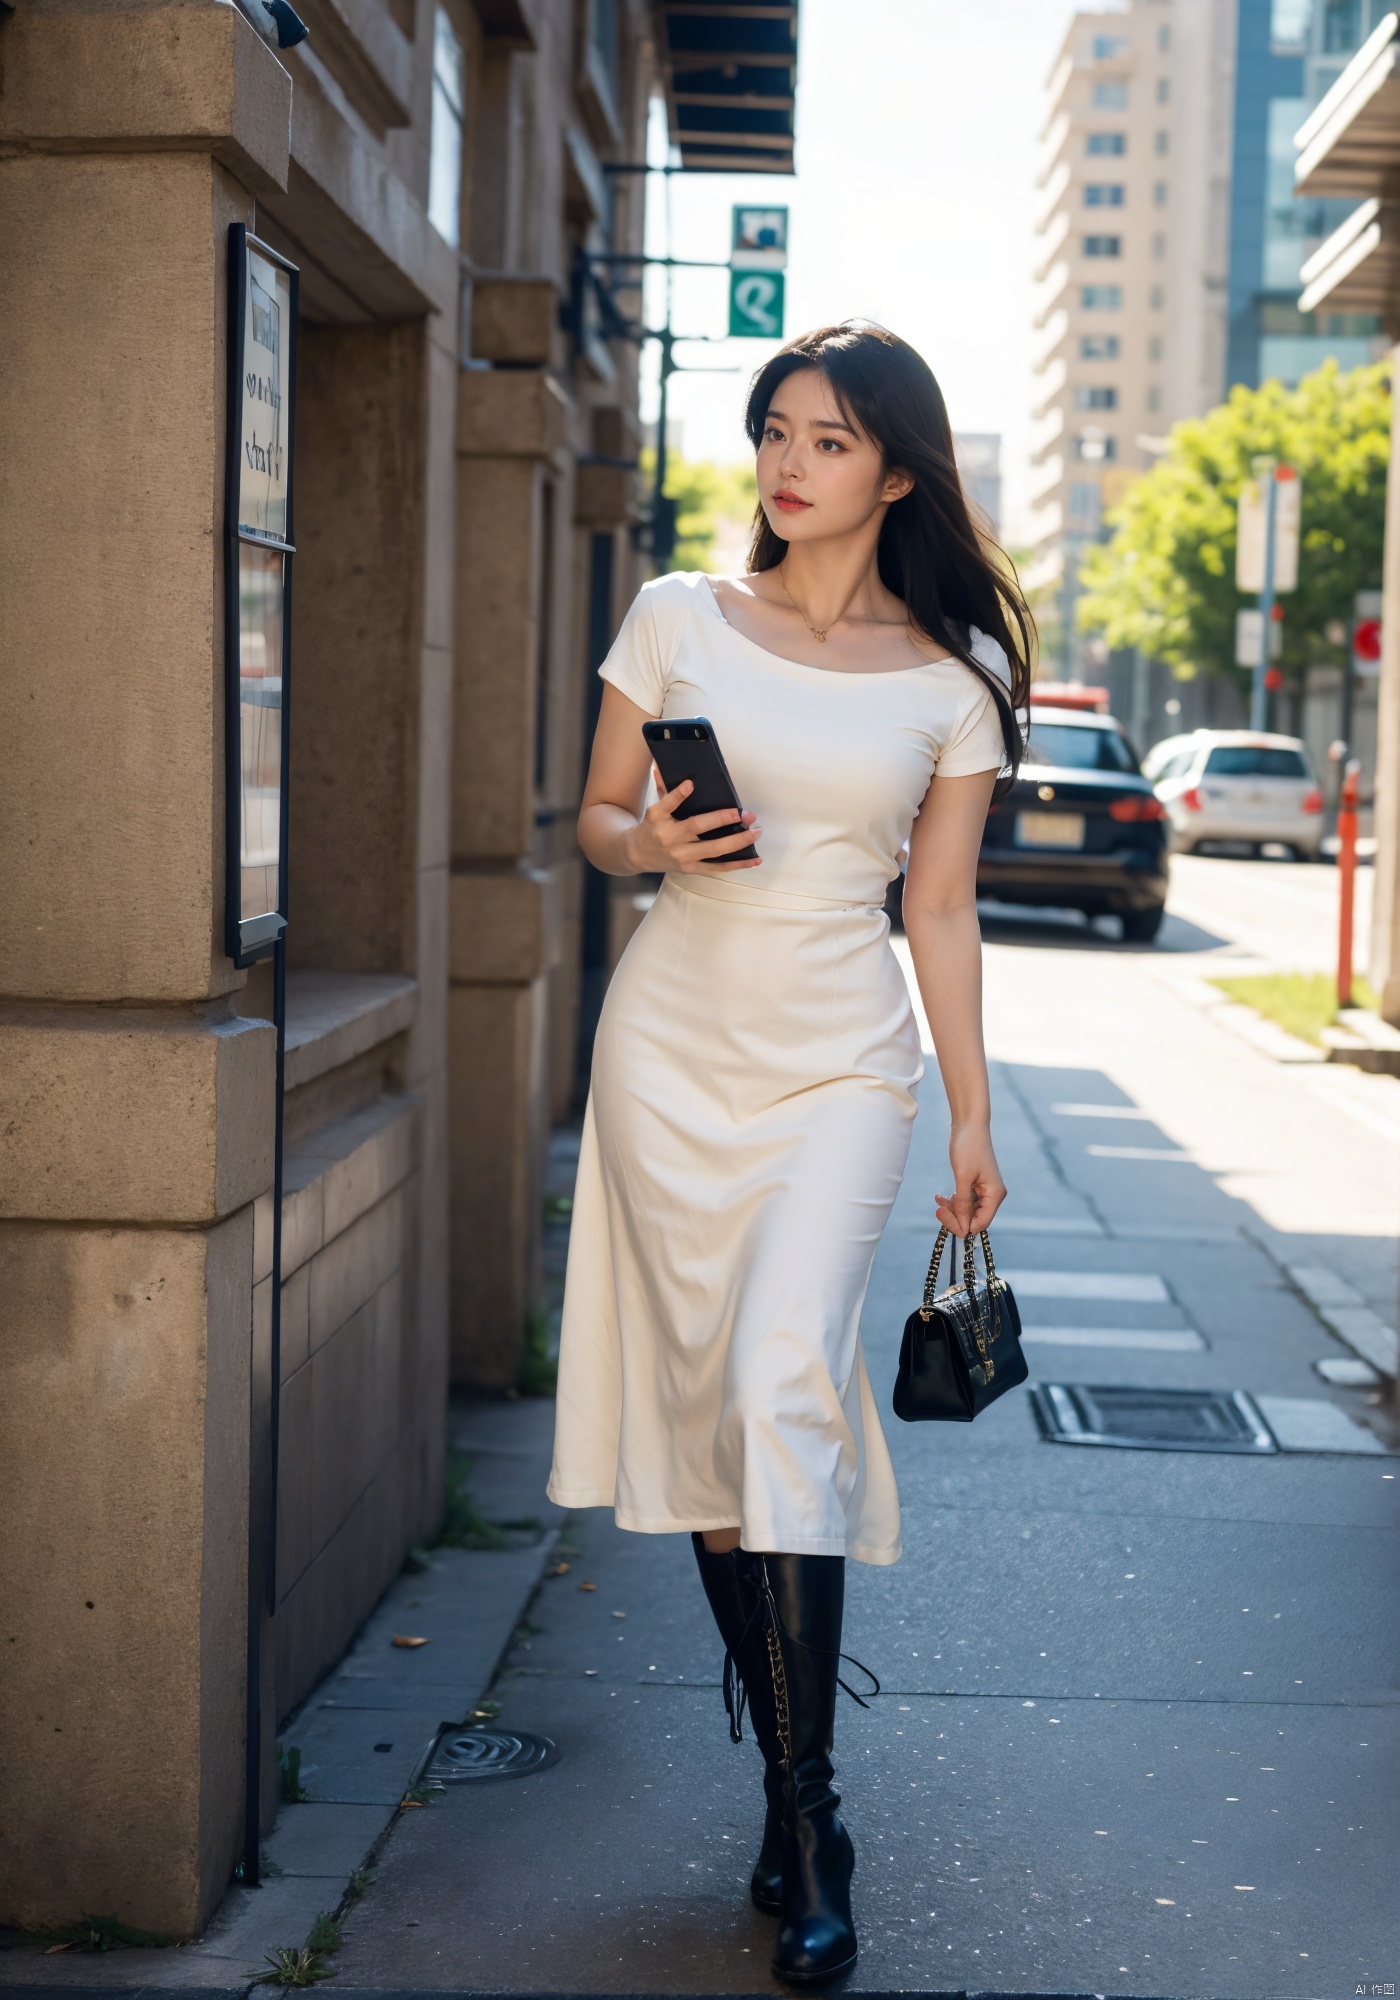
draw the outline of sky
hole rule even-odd
[[[1030,385],[1030,316],[1035,154],[1049,70],[1073,10],[1058,0],[801,0],[795,176],[653,176],[649,183],[648,249],[664,251],[669,193],[671,255],[721,260],[728,257],[731,206],[737,202],[785,203],[790,207],[786,333],[855,315],[878,319],[919,348],[940,380],[955,430],[1000,432],[1003,437],[1003,536],[1014,545],[1023,515]],[[679,362],[741,371],[672,378],[671,415],[682,420],[685,457],[734,460],[748,453],[739,423],[746,380],[773,349],[767,342],[727,341],[677,350]],[[724,272],[674,272],[673,325],[679,330],[723,335],[728,313]],[[661,273],[652,273],[651,314],[662,311]]]

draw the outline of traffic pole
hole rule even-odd
[[[1338,1009],[1348,1007],[1352,1001],[1354,904],[1360,763],[1353,758],[1346,763],[1337,821],[1338,838],[1339,910],[1337,973],[1336,984]]]
[[[1265,551],[1263,587],[1258,600],[1261,628],[1260,657],[1254,668],[1251,691],[1250,727],[1262,733],[1267,729],[1268,715],[1267,676],[1270,664],[1270,648],[1275,589],[1276,467],[1270,459],[1260,481],[1264,491],[1265,513]]]

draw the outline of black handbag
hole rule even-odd
[[[941,1257],[950,1232],[944,1226],[935,1242],[921,1305],[905,1323],[893,1400],[894,1413],[903,1420],[968,1422],[1004,1393],[1027,1380],[1029,1370],[1020,1345],[1020,1314],[1008,1283],[997,1274],[987,1233],[980,1234],[986,1273],[984,1282],[978,1286],[972,1237],[964,1239],[963,1278],[937,1296],[937,1281]]]

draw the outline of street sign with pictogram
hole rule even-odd
[[[1352,671],[1354,676],[1363,679],[1375,679],[1379,676],[1382,645],[1382,592],[1375,590],[1362,590],[1355,594],[1352,633]]]
[[[786,206],[734,205],[732,213],[728,333],[730,337],[780,339],[784,331],[785,273],[787,254],[788,212]]]
[[[784,329],[784,273],[780,270],[732,270],[730,276],[728,333],[730,337],[780,339]]]
[[[785,206],[735,204],[732,212],[731,269],[781,269],[785,267],[787,250],[788,210]]]

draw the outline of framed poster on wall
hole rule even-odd
[[[271,953],[286,927],[287,767],[287,710],[292,556],[292,458],[298,275],[295,267],[248,233],[243,224],[233,224],[229,236],[228,413],[225,560],[227,859],[225,949],[238,966],[247,966]]]

